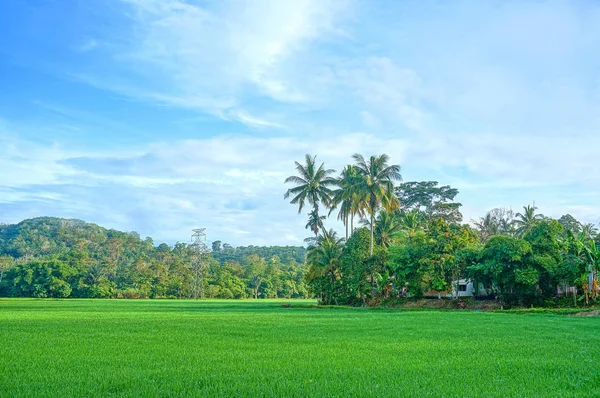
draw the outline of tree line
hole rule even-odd
[[[518,213],[502,208],[494,209],[470,224],[464,222],[460,210],[461,204],[454,200],[459,191],[449,186],[441,186],[435,181],[402,182],[400,165],[389,165],[389,157],[385,154],[368,158],[355,153],[353,163],[344,167],[339,174],[316,161],[316,156],[306,155],[303,163],[295,162],[297,174],[289,177],[284,182],[294,184],[283,196],[297,206],[299,215],[306,209],[308,220],[306,226],[314,235],[306,240],[309,245],[307,256],[307,281],[311,290],[325,304],[373,305],[387,299],[402,297],[423,297],[428,294],[447,295],[456,298],[460,280],[471,280],[478,295],[480,289],[506,305],[530,305],[547,306],[566,301],[575,305],[585,305],[596,302],[598,297],[598,271],[600,267],[599,235],[595,225],[581,223],[569,214],[556,220],[538,213],[534,205],[527,205]],[[326,229],[325,224],[331,215],[342,221],[346,233],[342,238],[332,229]]]
[[[195,280],[193,264],[194,248],[191,244],[180,243],[170,246],[164,243],[157,245],[150,238],[142,239],[137,233],[108,230],[99,226],[81,221],[55,218],[38,218],[24,221],[15,225],[0,225],[0,296],[22,297],[129,298],[194,298],[194,285],[201,282],[208,298],[238,299],[249,298],[307,298],[309,294],[305,279],[306,267],[304,263],[305,248],[288,246],[264,247],[236,247],[216,241],[212,251],[203,258],[204,275],[201,281]]]

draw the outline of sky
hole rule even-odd
[[[600,1],[483,1],[227,0],[213,1],[153,0],[2,0],[0,10],[0,222],[11,223],[38,216],[72,217],[153,238],[157,244],[189,241],[192,228],[206,227],[209,241],[220,240],[236,245],[297,245],[311,233],[305,229],[306,217],[284,199],[284,179],[294,173],[294,162],[309,153],[336,171],[351,162],[352,154],[389,154],[392,163],[401,165],[404,181],[435,180],[458,189],[465,222],[481,216],[494,207],[510,207],[517,211],[533,201],[544,215],[555,217],[568,213],[585,222],[600,223]]]

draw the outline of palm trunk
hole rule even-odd
[[[348,217],[346,214],[345,219],[344,225],[345,223],[345,230],[346,234],[345,238],[347,242],[348,238]]]
[[[370,255],[373,256],[374,242],[374,212],[372,209],[371,216],[371,232],[370,251]]]
[[[331,281],[329,297],[328,304],[331,305],[333,300],[333,292],[335,280],[335,275],[333,271],[331,271]]]
[[[353,234],[354,230],[353,226],[354,214],[353,212],[351,215],[351,226],[350,233]]]

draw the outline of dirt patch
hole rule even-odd
[[[500,309],[500,305],[498,302],[491,300],[484,300],[462,299],[457,300],[441,299],[419,299],[417,300],[387,300],[380,304],[381,306],[389,308],[420,309],[448,309],[469,310],[490,311]]]
[[[571,315],[571,316],[580,317],[589,317],[600,316],[600,310],[595,310],[593,311],[585,311],[576,313]]]

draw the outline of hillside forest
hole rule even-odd
[[[79,298],[199,298],[200,294],[207,298],[237,299],[252,298],[307,298],[309,294],[305,280],[306,267],[304,263],[306,249],[302,247],[283,246],[259,247],[255,246],[237,247],[218,241],[212,243],[212,250],[202,256],[200,264],[195,259],[194,244],[178,243],[172,246],[163,243],[156,246],[151,238],[141,239],[137,233],[110,230],[83,221],[54,218],[35,218],[13,225],[0,225],[0,296],[24,297]],[[203,289],[197,289],[200,282],[204,284]],[[201,274],[197,274],[199,264]]]

